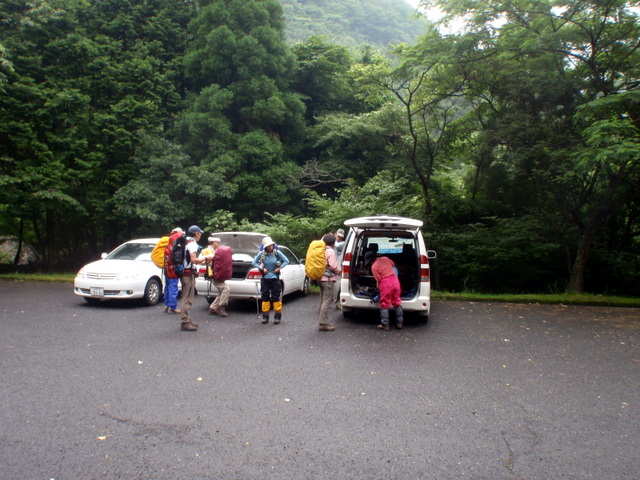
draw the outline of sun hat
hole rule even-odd
[[[262,243],[263,247],[266,247],[271,245],[275,245],[275,242],[271,239],[272,238],[268,236],[263,238]]]

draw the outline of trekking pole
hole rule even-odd
[[[255,282],[256,294],[256,301],[257,317],[255,318],[260,318],[259,300],[260,292],[258,286],[258,282]]]

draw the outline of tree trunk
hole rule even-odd
[[[14,265],[18,265],[19,264],[22,247],[23,241],[24,221],[22,217],[21,216],[20,220],[18,236],[18,242],[16,254],[14,258]]]
[[[571,293],[583,293],[584,289],[584,278],[587,261],[591,252],[591,248],[600,220],[600,216],[594,216],[598,218],[591,219],[582,233],[578,243],[575,261],[571,270],[568,288],[567,291]]]

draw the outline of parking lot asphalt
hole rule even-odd
[[[0,281],[0,480],[154,479],[462,479],[594,479],[637,480],[640,476],[640,309],[456,302],[434,302],[429,322],[409,321],[403,330],[377,331],[375,317],[365,316],[346,321],[335,309],[336,332],[318,332],[316,322],[318,296],[285,298],[282,325],[262,325],[256,317],[255,302],[231,302],[228,318],[208,316],[206,300],[197,297],[191,316],[201,325],[198,332],[179,331],[179,316],[164,313],[161,305],[150,307],[124,302],[90,306],[72,293],[72,285]]]

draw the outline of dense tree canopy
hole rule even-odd
[[[502,3],[455,0],[422,2],[443,9],[448,20],[465,26],[452,33],[423,22],[420,35],[404,39],[389,32],[402,21],[395,1],[375,0],[360,2],[249,0],[119,0],[97,1],[41,0],[33,3],[9,0],[0,4],[0,232],[22,236],[44,254],[50,265],[71,268],[131,237],[163,234],[173,227],[199,223],[208,228],[262,230],[304,252],[307,241],[325,231],[339,228],[346,218],[377,213],[400,214],[425,220],[427,242],[439,252],[434,278],[442,289],[492,291],[583,291],[640,295],[640,69],[638,2],[621,0],[587,1],[510,0]],[[333,23],[364,34],[355,44],[322,34]],[[292,25],[312,25],[319,26],[292,42]],[[379,22],[382,10],[387,11],[387,23]]]
[[[250,2],[239,0],[202,2],[197,16],[189,26],[194,39],[185,55],[185,69],[189,85],[186,107],[176,124],[176,139],[184,148],[207,181],[209,174],[216,174],[217,180],[233,186],[225,201],[212,203],[219,208],[232,208],[254,218],[260,217],[265,208],[279,209],[290,203],[293,198],[287,180],[295,171],[294,155],[304,132],[304,106],[299,94],[292,90],[297,61],[284,40],[284,19],[281,4],[276,0],[265,0]],[[197,171],[195,177],[202,178]]]

